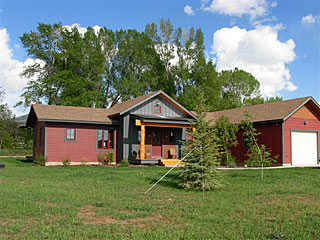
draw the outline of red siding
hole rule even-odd
[[[97,133],[96,129],[100,127],[108,129],[116,129],[116,127],[108,127],[96,125],[76,124],[54,123],[47,123],[47,131],[46,154],[48,162],[61,162],[64,158],[69,157],[71,162],[80,162],[82,157],[87,158],[89,162],[97,162],[97,155],[101,152],[105,152],[109,151],[114,153],[114,161],[116,161],[116,137],[117,135],[115,131],[114,146],[114,150],[97,150]],[[76,127],[76,142],[65,141],[65,127]]]
[[[255,128],[261,133],[258,137],[258,143],[261,144],[265,144],[267,148],[267,149],[271,149],[272,156],[274,156],[279,155],[278,160],[276,164],[281,164],[282,162],[282,144],[281,132],[282,130],[281,123],[265,123],[267,124],[263,124],[255,125]],[[243,142],[243,130],[239,130],[237,134],[237,136],[238,146],[231,148],[232,155],[236,158],[237,163],[241,164],[240,165],[244,164],[244,163],[247,158],[246,156],[245,156],[247,152],[247,148],[244,147]]]
[[[295,118],[292,116],[284,122],[284,164],[291,164],[291,129],[304,129],[311,130],[320,131],[320,121],[317,119],[307,119],[307,122],[305,126],[304,122],[305,118]]]

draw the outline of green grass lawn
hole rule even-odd
[[[265,181],[260,180],[260,172],[256,170],[228,171],[224,173],[227,184],[220,190],[204,193],[204,199],[202,192],[184,191],[177,187],[176,171],[172,173],[159,185],[147,195],[142,194],[169,168],[156,167],[123,168],[90,166],[66,167],[38,167],[22,158],[1,158],[0,163],[5,163],[6,167],[0,171],[0,239],[149,239],[320,239],[320,169],[287,169],[265,170]]]
[[[0,156],[17,156],[32,155],[32,149],[0,149]]]

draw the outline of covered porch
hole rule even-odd
[[[186,140],[187,136],[185,129],[191,127],[189,118],[177,118],[171,119],[159,117],[155,119],[155,117],[143,116],[135,116],[135,125],[138,129],[138,143],[136,156],[129,159],[130,163],[137,164],[156,164],[164,166],[174,166],[178,162],[181,155],[181,141]]]

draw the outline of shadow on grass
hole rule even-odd
[[[27,164],[34,163],[32,159],[28,158],[16,158],[16,160],[22,163]]]
[[[158,184],[159,185],[166,187],[168,187],[174,189],[180,189],[182,188],[178,185],[182,182],[181,181],[178,176],[180,175],[177,173],[169,173],[165,178],[161,180]],[[155,177],[149,178],[146,179],[150,182],[151,186],[157,182],[162,176],[158,177],[160,178],[153,178]]]

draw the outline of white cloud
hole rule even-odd
[[[0,60],[0,84],[2,88],[6,91],[6,96],[5,101],[10,107],[16,115],[20,115],[25,111],[21,108],[13,108],[14,105],[19,101],[19,97],[22,92],[22,89],[27,85],[28,79],[20,76],[20,75],[26,66],[32,65],[36,62],[32,59],[28,57],[24,62],[14,59],[12,50],[9,46],[10,37],[6,29],[4,28],[0,30],[0,53],[1,51]]]
[[[190,16],[194,16],[195,15],[194,11],[191,6],[187,5],[184,7],[184,13],[185,13]]]
[[[63,27],[67,29],[69,31],[73,30],[71,29],[75,27],[78,29],[79,33],[83,35],[87,30],[87,28],[86,27],[82,27],[79,23],[75,23],[71,25],[64,25]],[[101,27],[97,25],[96,25],[92,27],[94,30],[96,34],[100,31]]]
[[[308,15],[303,17],[302,17],[301,21],[303,22],[301,23],[308,24],[312,24],[317,22],[320,23],[320,15],[316,16],[314,16],[311,14]]]
[[[290,71],[285,65],[295,60],[295,51],[294,53],[295,44],[292,38],[285,42],[281,42],[278,38],[278,30],[282,27],[278,25],[274,27],[270,26],[258,26],[253,30],[242,29],[237,26],[230,28],[222,28],[214,33],[213,38],[212,53],[216,54],[217,62],[217,71],[232,69],[237,67],[251,73],[260,83],[262,95],[268,97],[275,96],[279,91],[284,90],[293,91],[298,88],[290,81]]]
[[[205,11],[216,12],[227,15],[232,16],[242,17],[244,15],[249,15],[251,19],[255,19],[255,18],[263,16],[267,14],[269,5],[267,1],[265,0],[212,0],[211,4],[209,5],[208,6],[209,0],[203,0],[201,3],[201,9]]]

